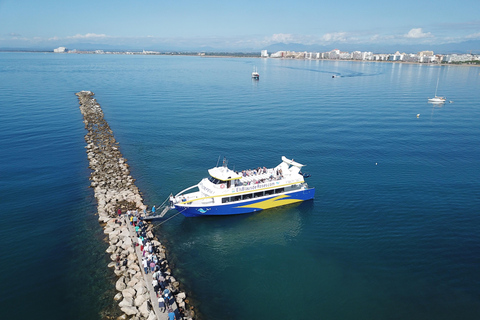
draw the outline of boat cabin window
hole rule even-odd
[[[244,200],[247,199],[251,199],[252,198],[252,194],[246,194],[242,196],[243,201]]]
[[[261,197],[264,195],[263,192],[256,192],[258,193],[254,193],[254,198]]]
[[[274,194],[274,190],[267,190],[266,192],[265,190],[265,195],[270,195]]]
[[[209,177],[208,180],[214,184],[220,184],[224,182],[213,177]]]
[[[230,197],[225,197],[227,198],[222,198],[222,203],[226,203],[230,202]]]
[[[275,189],[275,190],[276,195],[278,193],[283,193],[284,192],[284,188],[277,188],[279,189]]]

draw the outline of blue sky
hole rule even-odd
[[[480,40],[480,0],[445,1],[421,1],[415,0],[389,1],[381,0],[359,1],[263,0],[222,1],[214,0],[197,1],[183,0],[160,1],[148,0],[88,0],[80,1],[58,0],[0,0],[0,48],[13,47],[55,47],[78,43],[93,43],[142,48],[146,47],[162,49],[174,48],[205,47],[235,50],[260,49],[279,42],[311,45],[348,44],[404,44],[438,44],[460,42],[468,40]]]

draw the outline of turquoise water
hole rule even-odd
[[[167,245],[175,275],[185,287],[203,319],[407,319],[478,319],[480,315],[480,238],[478,234],[480,198],[480,101],[478,97],[480,70],[475,67],[410,65],[406,64],[230,58],[171,57],[165,56],[66,55],[24,53],[1,53],[0,58],[0,187],[2,214],[0,274],[2,318],[93,319],[113,310],[113,275],[107,268],[106,242],[96,217],[83,138],[85,133],[75,91],[88,90],[94,91],[148,204],[160,204],[169,195],[198,182],[224,155],[232,168],[276,167],[282,155],[307,165],[304,170],[313,176],[306,181],[317,189],[314,201],[248,215],[199,219],[178,216],[156,229]],[[437,107],[426,102],[433,95],[439,77],[439,93],[454,101]],[[260,82],[249,79],[254,65],[259,69]]]

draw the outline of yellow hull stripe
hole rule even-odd
[[[287,195],[282,195],[266,200],[248,205],[240,206],[237,208],[253,208],[264,209],[268,209],[276,207],[295,203],[303,201],[304,200],[298,199],[293,199],[291,198]]]

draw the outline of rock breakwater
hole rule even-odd
[[[164,247],[153,234],[153,226],[140,220],[141,230],[135,230],[126,212],[143,212],[146,208],[139,190],[134,184],[135,180],[131,177],[126,159],[122,156],[112,131],[104,117],[103,111],[91,91],[82,91],[77,93],[84,122],[87,132],[85,136],[87,157],[89,161],[89,167],[92,171],[90,177],[91,183],[97,203],[98,218],[104,227],[104,233],[108,235],[109,246],[107,251],[110,255],[112,261],[109,265],[118,277],[115,287],[118,292],[114,297],[123,313],[118,319],[167,319],[168,315],[159,309],[157,299],[158,285],[155,292],[153,285],[157,283],[141,264],[145,251],[144,246],[137,246],[139,238],[149,245],[149,257],[155,257],[154,271],[158,271],[157,276],[161,276],[163,286],[158,295],[168,291],[170,311],[175,313],[177,319],[190,319],[194,316],[192,308],[188,308],[186,304],[186,294],[179,291],[179,283],[171,274]]]

